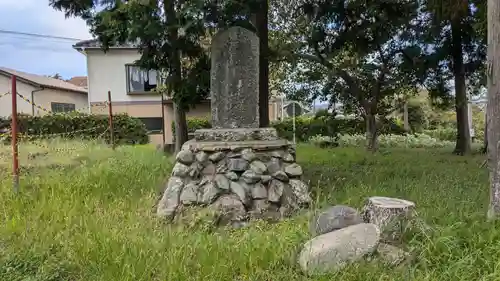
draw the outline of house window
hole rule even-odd
[[[157,87],[157,82],[158,82],[156,70],[144,70],[137,66],[133,65],[126,65],[127,88],[127,92],[132,94],[137,93],[148,93]]]
[[[161,133],[163,130],[163,121],[161,117],[138,117],[138,119],[142,121],[146,127],[149,133]]]
[[[52,102],[51,105],[51,111],[55,113],[68,112],[75,111],[75,104],[67,103],[60,103]]]

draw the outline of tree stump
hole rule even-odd
[[[415,203],[403,199],[384,197],[369,197],[362,211],[363,219],[366,222],[372,223],[378,226],[381,231],[381,241],[390,244],[401,244],[404,231],[413,214]]]

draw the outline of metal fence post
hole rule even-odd
[[[11,81],[12,83],[11,87],[12,105],[11,129],[11,142],[12,146],[13,166],[13,189],[15,193],[19,193],[19,172],[18,149],[18,142],[17,138],[18,134],[17,109],[17,87],[16,76],[12,75]]]

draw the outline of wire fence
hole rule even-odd
[[[43,167],[53,165],[54,160],[60,160],[54,162],[66,162],[71,163],[74,159],[87,151],[97,143],[101,144],[108,139],[112,149],[114,149],[113,128],[113,115],[111,103],[111,93],[108,91],[108,100],[104,102],[92,104],[84,108],[78,108],[72,111],[59,112],[55,112],[35,102],[26,96],[17,92],[17,80],[15,76],[12,76],[12,87],[11,91],[0,94],[0,98],[4,98],[4,103],[6,96],[16,93],[12,98],[12,113],[9,122],[9,126],[0,126],[0,172],[11,174],[13,181],[13,186],[15,193],[19,192],[19,183],[20,173],[29,170],[30,167],[38,166]],[[32,107],[39,110],[38,114],[43,115],[49,114],[54,115],[64,115],[69,116],[78,113],[88,113],[92,114],[92,108],[98,106],[101,110],[106,108],[109,121],[107,125],[101,125],[87,128],[55,133],[23,132],[19,131],[19,125],[18,114],[23,112],[18,112],[18,98],[23,101],[29,103]],[[77,137],[92,131],[93,138],[86,137],[81,139]]]
[[[10,92],[5,92],[7,93],[0,94],[0,98],[2,98],[2,97],[10,94]]]
[[[55,112],[42,106],[38,104],[37,104],[27,97],[17,92],[17,95],[23,100],[38,109],[48,114],[69,115],[77,113],[90,113],[91,109],[95,108],[99,108],[104,109],[100,107],[108,107],[108,106],[110,102],[108,101],[97,103],[92,104],[89,106],[81,108],[78,108],[72,111],[59,112]],[[11,92],[5,92],[7,93],[0,94],[0,98],[11,94]]]
[[[82,113],[86,111],[89,112],[92,108],[97,107],[103,106],[107,107],[109,103],[108,101],[100,103],[93,104],[87,107],[75,109],[74,111],[58,112],[54,112],[46,108],[35,103],[25,96],[19,93],[17,93],[18,96],[25,101],[36,108],[46,113],[52,114],[69,115],[76,113]]]

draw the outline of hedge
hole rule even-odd
[[[295,118],[295,125],[296,139],[299,141],[307,141],[313,136],[319,135],[335,137],[339,134],[347,135],[364,134],[366,125],[363,119],[353,119],[349,118],[341,119],[334,118],[327,116],[322,116],[317,118],[307,117],[303,117]],[[383,119],[378,121],[378,134],[395,134],[400,135],[405,134],[404,128],[391,119]],[[273,122],[272,126],[277,129],[279,136],[288,139],[293,139],[293,119],[289,118],[282,121]]]
[[[73,113],[71,114],[51,114],[40,116],[18,115],[18,129],[20,134],[24,135],[29,139],[40,139],[51,138],[58,136],[65,138],[72,138],[91,139],[102,138],[109,142],[110,135],[107,131],[109,122],[107,115],[92,115],[80,113]],[[149,143],[146,126],[139,119],[123,114],[117,114],[113,116],[113,122],[114,140],[116,144],[142,144]],[[10,129],[11,117],[0,120],[0,130],[2,131]]]
[[[191,138],[193,133],[197,130],[200,129],[206,129],[211,128],[211,124],[208,118],[193,117],[189,117],[188,119],[187,117],[188,134],[190,135],[189,138]],[[171,125],[172,131],[172,137],[174,143],[175,141],[175,122],[172,122],[172,127]]]
[[[297,141],[307,141],[310,137],[318,135],[329,136],[335,136],[338,134],[347,134],[351,135],[358,134],[363,134],[365,131],[365,122],[361,119],[336,119],[329,116],[321,116],[317,117],[299,117],[295,118],[295,129]],[[390,119],[384,119],[379,122],[379,134],[398,134],[400,135],[405,133],[404,129],[394,120]],[[271,126],[277,129],[279,136],[291,140],[293,137],[293,119],[289,118],[282,121],[277,121],[272,123]],[[187,118],[188,132],[192,133],[198,129],[209,128],[211,127],[210,121],[206,118],[201,118]],[[173,132],[175,136],[174,129]]]
[[[445,141],[455,141],[457,137],[457,132],[456,128],[452,127],[441,127],[436,129],[430,130],[423,130],[423,133],[437,139]],[[480,141],[484,140],[484,128],[477,128],[476,126],[475,131],[475,140]]]
[[[194,133],[196,130],[201,129],[206,129],[211,128],[211,124],[208,118],[194,117],[187,118],[188,133]],[[172,131],[174,137],[175,135],[175,124],[176,123],[172,122]]]
[[[381,134],[378,139],[378,143],[380,147],[391,147],[414,148],[434,148],[449,147],[454,145],[454,141],[445,141],[434,138],[425,134],[417,133],[413,134],[402,135],[386,134]],[[356,134],[354,135],[339,135],[335,138],[326,136],[315,136],[310,138],[309,142],[322,148],[335,147],[364,147],[366,144],[366,139],[364,134]]]

